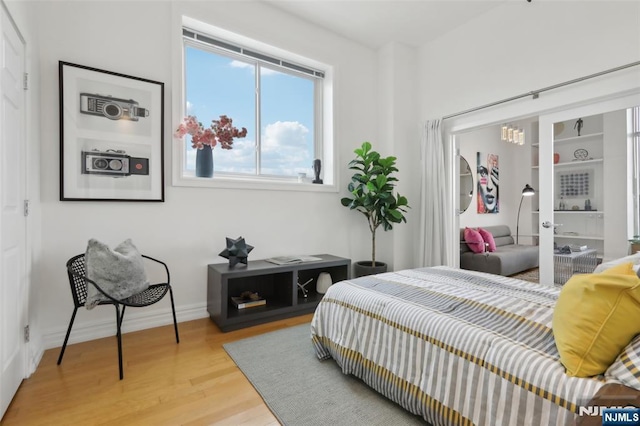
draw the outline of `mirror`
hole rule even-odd
[[[473,198],[473,177],[471,169],[466,159],[462,156],[460,156],[459,170],[460,174],[460,194],[459,209],[460,213],[465,212],[468,208]]]

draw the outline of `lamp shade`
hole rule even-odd
[[[522,196],[532,196],[535,194],[535,190],[528,184],[527,183],[522,191]]]

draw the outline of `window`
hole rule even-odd
[[[332,151],[327,145],[331,138],[323,138],[328,127],[323,118],[326,109],[323,100],[327,85],[324,70],[268,52],[262,52],[252,46],[247,47],[236,42],[217,38],[205,33],[185,27],[183,31],[184,83],[184,115],[194,115],[206,126],[213,120],[225,114],[233,119],[233,126],[247,128],[246,138],[235,139],[232,150],[214,149],[214,180],[235,180],[295,183],[304,182],[311,183],[314,177],[313,165],[314,159],[321,159],[325,183],[333,183],[326,166],[333,163],[328,157]],[[181,172],[182,177],[194,177],[196,152],[186,135]]]

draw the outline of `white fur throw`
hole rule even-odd
[[[146,276],[143,259],[141,255],[130,239],[128,239],[120,244],[113,250],[105,244],[91,238],[88,243],[85,255],[86,276],[95,282],[107,293],[115,299],[123,299],[138,293],[149,287],[149,283]],[[87,298],[84,306],[89,310],[97,305],[100,301],[109,300],[90,283],[87,283]]]

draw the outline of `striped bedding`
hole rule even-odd
[[[532,283],[485,273],[455,269],[443,266],[386,273],[339,282],[330,287],[316,310],[311,326],[312,340],[319,359],[333,358],[346,374],[355,375],[376,390],[433,425],[568,425],[573,423],[579,411],[605,382],[603,377],[585,379],[566,376],[555,345],[551,328],[553,310],[560,287]]]

